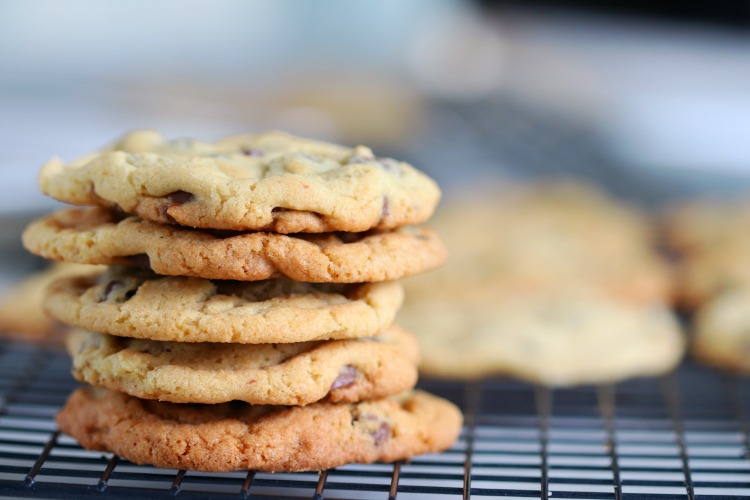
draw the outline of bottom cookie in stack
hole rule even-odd
[[[461,422],[460,412],[450,403],[420,390],[378,400],[355,403],[317,403],[302,407],[290,407],[228,403],[216,405],[188,405],[144,400],[109,390],[86,387],[75,391],[57,418],[62,431],[74,437],[86,448],[113,452],[133,462],[169,468],[217,472],[251,469],[271,472],[321,470],[353,462],[395,461],[419,454],[443,450],[451,446],[457,437]]]

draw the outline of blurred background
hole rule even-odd
[[[56,205],[38,193],[34,177],[40,165],[54,155],[70,161],[134,128],[158,128],[170,137],[191,136],[206,140],[272,128],[352,145],[363,142],[380,153],[406,159],[438,179],[449,196],[463,186],[495,176],[515,179],[568,176],[596,181],[615,194],[651,206],[698,194],[726,194],[750,186],[750,1],[632,2],[553,1],[381,0],[376,2],[221,0],[133,0],[126,2],[87,0],[0,0],[0,220],[5,261],[23,259],[18,238],[22,227],[31,217]]]

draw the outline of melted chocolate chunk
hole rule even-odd
[[[194,194],[182,190],[178,190],[166,196],[167,199],[174,205],[180,205],[186,203],[190,201],[194,198]]]
[[[352,384],[356,381],[358,370],[354,367],[350,365],[346,365],[340,370],[339,374],[333,383],[330,390],[332,391],[344,387],[346,387]]]
[[[390,425],[386,422],[382,422],[376,431],[372,435],[376,446],[380,446],[390,437],[391,429]]]
[[[169,213],[170,209],[188,202],[194,199],[194,194],[180,190],[169,194],[164,197],[165,202],[160,205],[159,212],[162,219],[172,224],[177,224],[177,222]]]
[[[140,285],[141,284],[137,284],[132,288],[128,288],[128,284],[120,280],[112,280],[107,283],[99,300],[99,302],[110,301],[110,302],[121,303],[125,302],[132,298],[136,293]]]
[[[358,423],[365,432],[371,435],[376,445],[377,446],[381,446],[386,440],[390,438],[391,430],[390,424],[382,417],[373,414],[365,413],[360,414],[355,414],[353,417],[353,423]]]
[[[151,269],[149,256],[146,254],[138,254],[126,257],[128,264],[138,268],[145,269]]]
[[[108,296],[112,293],[113,289],[123,284],[121,281],[117,280],[113,280],[109,282],[108,282],[104,289],[103,294],[102,300],[106,300]]]

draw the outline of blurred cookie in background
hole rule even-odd
[[[667,244],[676,251],[687,253],[697,252],[742,238],[750,239],[739,229],[745,224],[750,224],[750,199],[737,198],[732,201],[706,200],[688,202],[670,207],[663,218],[662,231]]]
[[[405,280],[406,302],[398,320],[418,335],[423,347],[422,369],[426,374],[443,377],[472,378],[494,375],[508,375],[552,386],[610,382],[630,377],[652,375],[669,371],[681,360],[685,344],[679,325],[669,307],[673,297],[672,270],[656,249],[656,232],[649,219],[592,187],[573,183],[552,183],[533,186],[479,188],[476,193],[448,200],[431,223],[440,233],[451,251],[447,265],[434,272]]]
[[[422,347],[421,371],[426,375],[451,378],[471,379],[494,375],[504,375],[552,386],[565,386],[614,382],[631,377],[661,374],[670,370],[678,364],[684,351],[684,340],[676,318],[664,304],[637,304],[614,299],[594,293],[575,292],[570,294],[562,293],[527,293],[516,296],[496,297],[489,293],[483,297],[449,297],[411,304],[398,319],[418,333]]]
[[[43,299],[47,288],[50,284],[58,279],[88,272],[100,272],[104,267],[77,264],[57,263],[44,270],[32,274],[5,291],[0,300],[0,338],[32,342],[42,342],[48,340],[54,342],[60,342],[54,339],[55,334],[63,330],[62,325],[46,315],[42,307]]]
[[[647,217],[611,199],[591,186],[569,183],[550,183],[534,186],[481,188],[447,200],[430,223],[442,236],[450,252],[447,264],[437,271],[407,280],[408,296],[416,300],[429,295],[484,295],[490,291],[497,296],[515,295],[519,293],[594,287],[614,297],[637,302],[670,301],[672,296],[672,269],[655,249],[655,230]]]
[[[698,360],[731,371],[750,372],[750,307],[750,283],[743,286],[734,288],[720,293],[701,307],[696,314],[694,321],[694,334],[692,348],[692,354]]]
[[[680,306],[688,310],[695,310],[708,301],[727,290],[739,287],[750,286],[750,262],[747,257],[750,253],[750,236],[742,229],[750,224],[750,200],[738,200],[730,202],[691,202],[672,208],[664,218],[663,225],[664,237],[671,250],[675,252],[678,263],[677,269],[678,301]]]

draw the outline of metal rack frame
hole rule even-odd
[[[614,385],[555,390],[502,379],[467,383],[424,380],[420,385],[461,405],[467,421],[458,443],[445,453],[419,456],[407,462],[365,465],[355,464],[317,473],[271,474],[252,471],[220,474],[178,471],[136,465],[112,455],[83,450],[69,437],[59,433],[52,418],[76,384],[69,374],[69,357],[54,347],[0,344],[0,497],[73,498],[101,497],[116,498],[267,498],[474,498],[491,497],[613,499],[726,499],[750,497],[750,441],[747,415],[750,410],[750,380],[686,363],[675,373],[656,379],[638,379]]]

